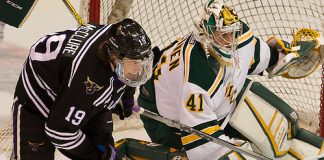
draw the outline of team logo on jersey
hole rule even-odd
[[[229,83],[227,87],[226,88],[225,96],[229,103],[232,104],[233,104],[233,101],[234,103],[236,97],[237,89],[234,89],[234,87],[232,83]]]
[[[86,86],[86,93],[90,95],[94,93],[95,91],[99,91],[105,86],[100,86],[94,82],[89,79],[91,78],[87,77],[87,81],[84,82]]]
[[[31,149],[34,153],[35,152],[39,151],[40,146],[44,145],[45,143],[46,142],[36,143],[35,143],[28,141],[28,145]]]

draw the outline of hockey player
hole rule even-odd
[[[252,94],[239,95],[250,88],[244,85],[249,75],[262,74],[263,70],[268,70],[271,76],[285,74],[283,68],[289,69],[293,63],[300,55],[291,48],[285,45],[284,41],[274,38],[270,39],[269,44],[254,36],[252,32],[246,24],[239,20],[237,14],[230,8],[226,6],[221,2],[211,0],[206,5],[200,19],[195,19],[195,25],[198,29],[198,33],[191,33],[179,39],[161,51],[161,57],[154,69],[152,78],[141,87],[138,102],[141,107],[157,113],[166,118],[177,121],[213,136],[236,144],[235,138],[251,141],[254,145],[254,151],[271,158],[301,158],[309,154],[320,154],[322,150],[323,139],[315,135],[298,128],[296,113],[286,104],[267,90],[257,87],[265,92],[253,92],[255,97],[247,96]],[[143,116],[141,116],[145,129],[153,142],[186,151],[188,158],[194,160],[239,159],[250,158],[242,154],[234,152],[225,147],[169,126]],[[312,41],[306,41],[305,44],[311,49],[306,52],[314,52],[318,55],[319,51],[316,31],[308,29],[300,31],[301,37],[313,37]],[[247,103],[251,110],[236,111],[237,106],[247,107]],[[243,118],[236,116],[241,119],[233,119],[230,115],[238,111]],[[241,143],[246,145],[246,149],[252,149],[245,143]],[[317,144],[310,142],[313,138]],[[276,105],[278,103],[282,104],[281,108]],[[250,117],[247,122],[244,116]],[[302,39],[296,39],[298,44]],[[272,103],[268,100],[271,96]]]
[[[134,103],[133,96],[135,92],[134,88],[146,82],[151,76],[153,60],[150,40],[141,26],[132,19],[125,19],[117,23],[105,25],[96,25],[88,24],[81,26],[75,30],[69,30],[58,32],[42,37],[31,47],[29,56],[24,65],[16,87],[13,109],[13,130],[14,150],[12,159],[36,160],[53,160],[55,148],[73,160],[106,160],[115,159],[116,154],[113,145],[111,113],[118,103],[122,101],[123,107],[114,112],[118,113],[122,119],[132,114],[131,109]]]

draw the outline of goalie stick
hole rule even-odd
[[[163,123],[171,127],[174,127],[189,133],[192,133],[202,138],[215,143],[223,146],[232,150],[249,156],[257,159],[264,160],[271,160],[271,159],[267,157],[257,153],[247,150],[240,148],[230,143],[219,138],[216,138],[209,135],[205,133],[188,126],[179,122],[172,120],[168,119],[157,114],[153,112],[147,110],[141,107],[137,106],[133,106],[133,112],[143,115],[147,117]]]
[[[69,0],[62,0],[65,5],[76,20],[80,25],[84,25],[85,24],[83,20],[79,15],[72,5]]]

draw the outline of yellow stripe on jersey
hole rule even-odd
[[[247,32],[242,35],[238,38],[239,40],[239,44],[247,40],[252,36],[253,36],[253,32],[250,30],[247,31]]]
[[[247,105],[253,113],[257,119],[257,120],[261,126],[263,130],[268,138],[276,156],[278,157],[283,156],[286,154],[287,154],[288,150],[280,151],[279,152],[279,147],[275,140],[274,136],[271,132],[264,120],[263,120],[261,116],[252,103],[249,99],[250,98],[245,97],[244,101],[245,101]]]
[[[193,142],[198,140],[202,138],[194,134],[191,134],[183,137],[181,137],[182,144],[185,145],[186,145]],[[221,127],[218,125],[214,125],[216,126],[211,126],[202,130],[201,131],[209,135],[211,135],[220,130],[221,130]]]
[[[211,94],[214,93],[215,90],[219,84],[224,74],[225,68],[222,64],[220,71],[219,73],[218,71],[218,74],[214,82],[208,91],[209,95],[213,95]]]
[[[185,49],[185,75],[184,82],[188,82],[189,78],[189,68],[191,51],[194,45],[189,43]]]

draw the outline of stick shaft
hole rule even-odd
[[[240,148],[228,142],[218,138],[213,137],[205,133],[198,130],[193,129],[193,128],[183,124],[179,122],[174,121],[161,116],[153,112],[146,110],[145,109],[138,106],[133,106],[136,108],[132,110],[140,114],[152,119],[156,120],[165,124],[171,127],[174,127],[187,132],[190,133],[192,133],[198,136],[207,140],[223,146],[232,150],[249,156],[257,159],[266,160],[272,160],[269,158],[254,152]]]
[[[85,24],[81,17],[79,15],[76,11],[73,6],[70,2],[69,0],[62,0],[63,2],[70,12],[80,25],[84,25]]]

